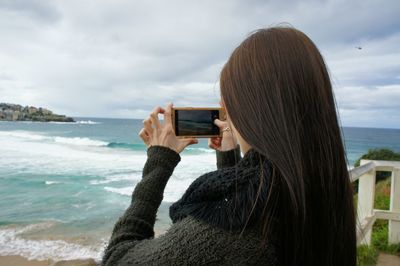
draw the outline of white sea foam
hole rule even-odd
[[[54,141],[57,143],[68,144],[68,145],[87,146],[107,146],[108,144],[108,142],[101,141],[88,138],[75,137],[71,138],[63,137],[54,137]]]
[[[74,122],[66,122],[54,121],[50,121],[48,122],[33,122],[36,123],[44,123],[48,124],[46,123],[55,124],[67,124],[72,125],[76,123]]]
[[[56,181],[45,181],[45,184],[48,185],[56,184],[60,184],[62,182]]]
[[[213,153],[215,152],[215,150],[207,148],[188,147],[186,148],[185,149],[185,150],[200,151],[202,152]]]
[[[39,141],[49,139],[47,136],[42,135],[31,132],[23,131],[0,131],[0,137],[10,137],[22,139],[29,140]]]
[[[91,179],[90,184],[94,185],[105,184],[112,182],[113,181],[105,180],[92,180]]]
[[[94,124],[101,124],[101,122],[97,122],[89,120],[84,121],[86,120],[79,120],[81,121],[76,121],[77,124],[91,124],[89,125]]]
[[[41,178],[42,185],[46,184],[48,188],[54,188],[54,193],[67,193],[61,188],[75,181],[85,187],[89,182],[93,185],[87,190],[71,191],[71,197],[79,198],[81,193],[89,193],[94,192],[92,201],[85,203],[78,201],[71,202],[73,210],[92,209],[99,205],[97,197],[99,190],[102,196],[107,197],[106,201],[117,204],[127,204],[135,186],[142,179],[142,170],[147,158],[145,150],[137,151],[126,149],[114,149],[103,146],[107,143],[87,138],[68,138],[61,135],[52,137],[49,133],[41,132],[13,130],[15,131],[0,131],[0,173],[5,173],[4,177],[16,173],[28,179],[32,176],[35,180]],[[25,239],[22,233],[28,232],[29,226],[23,230],[20,228],[0,227],[0,255],[21,255],[33,259],[70,259],[90,257],[99,258],[102,251],[101,247],[84,245],[70,242],[63,239],[55,240],[45,239],[41,240]],[[193,180],[202,174],[215,169],[215,154],[208,152],[190,152],[182,155],[181,160],[169,180],[164,192],[164,201],[173,202],[179,199]],[[60,176],[60,179],[51,175]],[[123,201],[118,197],[124,197]],[[32,197],[37,195],[32,193]]]
[[[215,154],[207,153],[197,155],[192,155],[182,156],[181,161],[177,166],[174,171],[168,182],[164,191],[163,201],[168,202],[174,202],[180,198],[189,186],[195,179],[204,174],[208,172],[216,170],[216,166],[209,162],[216,161]],[[139,179],[138,179],[129,186],[123,187],[104,186],[104,190],[109,192],[114,193],[128,197],[130,197]]]
[[[19,139],[27,141],[42,141],[53,142],[70,145],[83,146],[106,146],[110,143],[104,141],[96,140],[84,137],[68,137],[54,136],[50,136],[34,132],[24,131],[0,131],[0,137],[10,137]]]
[[[30,132],[26,132],[12,131],[13,132],[0,131],[0,151],[2,155],[0,162],[0,169],[8,169],[13,172],[23,173],[27,171],[30,173],[36,173],[78,175],[93,175],[108,176],[116,173],[127,172],[131,172],[137,169],[141,169],[146,159],[144,152],[138,152],[127,150],[111,149],[98,145],[103,145],[106,143],[90,139],[59,138],[57,142],[51,137]]]
[[[106,184],[114,182],[125,181],[132,181],[132,183],[136,181],[136,182],[140,180],[142,174],[140,173],[133,173],[129,174],[116,174],[105,176],[107,177],[103,180],[91,180],[90,183],[91,184],[95,185],[100,184]]]
[[[122,195],[130,196],[136,184],[141,180],[142,170],[147,158],[145,151],[138,151],[118,149],[112,149],[102,146],[106,143],[92,139],[59,137],[57,143],[54,139],[55,137],[39,133],[27,131],[0,131],[0,151],[2,155],[0,162],[0,170],[21,173],[38,173],[47,175],[90,176],[104,177],[87,180],[93,185],[105,184],[112,189],[108,191]],[[202,152],[200,153],[190,153],[182,154],[180,162],[173,172],[164,192],[164,201],[175,201],[181,196],[193,180],[202,174],[216,169],[215,160],[215,154],[210,152]],[[131,186],[121,189],[111,184],[124,180],[131,182]],[[51,178],[49,181],[58,181]]]
[[[67,260],[76,259],[93,258],[96,260],[100,260],[102,255],[103,250],[102,245],[96,246],[90,246],[67,242],[63,240],[35,240],[23,238],[21,234],[34,230],[47,228],[52,226],[52,223],[40,223],[17,228],[8,227],[0,230],[0,255],[19,255],[30,259],[43,260],[47,259],[60,260]]]
[[[18,122],[29,123],[40,123],[61,124],[65,124],[69,125],[82,124],[92,125],[97,124],[102,124],[102,122],[98,122],[90,120],[77,120],[79,121],[71,122],[66,122],[54,121],[44,122],[34,121],[36,122],[28,121],[20,121]]]
[[[116,188],[112,187],[104,187],[105,190],[111,192],[126,196],[128,196],[132,195],[133,189],[133,187]]]

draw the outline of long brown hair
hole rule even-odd
[[[263,226],[262,232],[266,242],[271,229],[278,234],[279,243],[278,257],[282,265],[356,265],[356,239],[355,218],[352,193],[334,96],[330,79],[324,60],[315,44],[301,31],[288,27],[274,27],[255,31],[236,48],[223,68],[220,78],[221,97],[232,123],[244,140],[258,152],[266,156],[272,163],[274,170],[272,191],[268,202],[275,202],[261,218]],[[273,216],[279,221],[274,228],[270,227]]]

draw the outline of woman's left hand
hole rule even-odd
[[[172,108],[173,104],[169,103],[165,110],[159,106],[155,107],[153,111],[148,118],[143,120],[144,127],[140,130],[139,135],[144,142],[148,147],[158,145],[167,147],[179,153],[187,146],[193,144],[197,144],[198,140],[195,138],[186,138],[178,139],[175,134],[172,124]],[[159,112],[164,115],[164,121],[162,125],[160,122],[158,116]]]

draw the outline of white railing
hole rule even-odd
[[[357,244],[363,244],[370,245],[373,225],[377,219],[382,219],[389,220],[388,234],[388,240],[389,244],[400,243],[400,162],[396,161],[364,160],[361,159],[360,166],[349,171],[350,177],[352,182],[359,180],[358,189],[358,199],[357,214],[359,223],[357,227]],[[376,172],[379,171],[386,171],[391,172],[390,208],[389,210],[384,210],[374,209],[375,188]]]

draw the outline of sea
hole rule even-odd
[[[142,170],[147,158],[145,145],[138,135],[142,125],[142,119],[119,119],[87,118],[77,117],[75,123],[9,122],[0,122],[0,255],[20,255],[30,259],[44,259],[65,260],[83,258],[92,258],[100,260],[115,223],[129,205],[134,187],[142,179]],[[165,189],[163,201],[158,211],[155,229],[156,235],[162,234],[170,227],[171,221],[168,214],[169,206],[180,198],[190,184],[198,177],[207,172],[216,170],[216,152],[208,148],[206,139],[200,139],[199,144],[188,146],[181,154],[181,161],[175,169]],[[360,128],[342,127],[349,169],[356,160],[369,149],[384,147],[400,152],[400,129]]]

